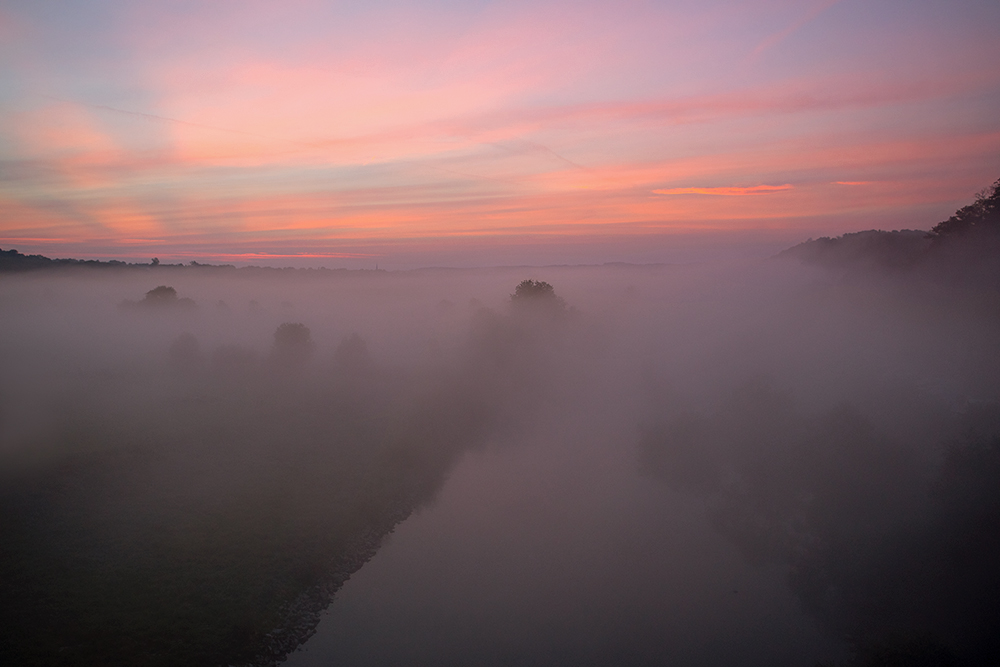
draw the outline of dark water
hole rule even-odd
[[[287,666],[439,664],[499,665],[554,664],[812,665],[818,660],[842,656],[842,649],[801,613],[780,572],[750,566],[706,521],[703,508],[639,474],[633,447],[621,441],[622,417],[594,406],[582,419],[546,424],[518,442],[497,442],[463,457],[435,502],[400,525],[378,554],[343,586],[320,624],[316,635],[285,662]]]

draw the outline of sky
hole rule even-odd
[[[930,228],[1000,177],[1000,7],[996,0],[749,0],[650,2],[355,2],[231,0],[0,0],[0,248],[60,257],[352,268],[687,261],[771,253],[809,238],[869,229]]]

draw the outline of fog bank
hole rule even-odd
[[[921,651],[974,665],[994,662],[1000,652],[992,636],[1000,595],[994,559],[1000,502],[997,491],[1000,313],[995,291],[929,277],[803,264],[794,258],[705,264],[337,273],[130,269],[111,272],[68,270],[4,275],[0,287],[0,458],[4,586],[3,620],[11,659],[22,664],[274,664],[312,633],[322,608],[400,520],[399,535],[369,564],[400,591],[363,594],[366,567],[345,588],[334,636],[392,638],[377,659],[443,664],[469,661],[728,664],[811,664],[888,651]],[[415,638],[408,605],[439,625]],[[380,595],[397,600],[398,617],[372,612]],[[555,286],[511,299],[524,278]],[[455,627],[473,637],[465,648],[445,645]],[[363,641],[327,644],[363,657]]]

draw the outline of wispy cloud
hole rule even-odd
[[[763,185],[748,187],[695,187],[664,189],[653,190],[654,194],[669,195],[705,195],[728,196],[740,196],[769,194],[780,191],[791,190],[793,186],[788,184],[774,186],[770,185]]]

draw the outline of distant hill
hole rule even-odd
[[[926,256],[932,245],[932,237],[927,231],[911,230],[887,231],[869,230],[832,238],[824,237],[809,240],[779,253],[778,257],[795,258],[807,263],[838,267],[863,265],[872,268],[906,268],[917,264]]]
[[[891,231],[871,230],[809,240],[779,253],[776,257],[797,259],[805,263],[854,271],[907,272],[931,277],[1000,285],[1000,178],[992,186],[980,192],[974,203],[960,209],[947,220],[935,225],[930,231],[908,230]]]
[[[25,255],[13,249],[7,250],[0,249],[0,272],[33,270],[66,266],[80,266],[110,268],[118,268],[130,266],[147,266],[149,265],[130,264],[116,260],[104,262],[96,260],[62,259],[53,259],[40,255]]]

